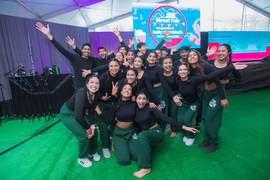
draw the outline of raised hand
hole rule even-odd
[[[149,107],[152,108],[158,108],[153,102],[149,102]]]
[[[234,66],[236,70],[240,70],[245,68],[249,65],[243,64],[239,64],[239,62],[235,63],[233,63]]]
[[[117,27],[116,27],[112,29],[113,32],[117,37],[120,36],[120,32],[119,32]]]
[[[115,52],[114,51],[114,50],[110,51],[109,50],[108,55],[110,55]]]
[[[44,34],[50,39],[48,40],[52,40],[53,38],[51,34],[50,33],[50,29],[48,23],[47,25],[47,29],[45,26],[39,22],[37,22],[36,25],[36,29],[40,31]]]
[[[36,22],[36,29],[37,29],[42,32],[42,33],[46,35],[51,33],[50,32],[49,24],[47,24],[47,28],[42,24],[40,22]]]
[[[208,57],[212,55],[217,51],[217,47],[216,46],[212,46],[210,50],[208,46],[207,51],[206,55],[208,56]]]
[[[130,40],[129,38],[129,44],[130,46],[134,45],[135,41],[134,37]]]
[[[74,50],[76,48],[75,43],[75,38],[72,39],[68,36],[67,36],[65,41],[72,47],[73,47]]]
[[[126,55],[124,55],[124,60],[123,65],[126,67],[130,66],[129,65]]]
[[[84,77],[84,79],[87,75],[92,73],[91,70],[82,69],[83,73],[82,71],[82,77]]]
[[[106,101],[112,96],[108,96],[107,92],[106,95],[101,97],[102,100]]]
[[[143,53],[139,52],[138,51],[137,56],[141,56],[142,54]]]
[[[112,93],[110,93],[114,96],[116,94],[117,94],[119,86],[118,88],[118,85],[117,87],[118,83],[117,81],[115,84],[112,82]]]
[[[166,39],[170,34],[171,29],[168,30],[168,27],[166,33],[164,30],[164,36],[165,34],[164,38]]]
[[[173,53],[177,51],[179,49],[177,47],[173,47],[170,52],[171,54],[172,56],[173,54]]]

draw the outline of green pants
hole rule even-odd
[[[153,146],[161,142],[164,138],[164,133],[160,126],[158,126],[152,129],[146,130],[145,130],[139,133],[138,138],[138,148],[139,146],[138,155],[138,165],[142,168],[146,169],[151,168],[152,162],[152,156]]]
[[[168,95],[166,91],[165,90],[161,84],[160,86],[156,87],[154,87],[154,89],[158,97],[158,98],[160,101],[162,109],[162,113],[166,115],[168,115]],[[157,121],[157,122],[163,130],[164,132],[166,125],[167,124],[163,121],[157,118],[156,117]],[[154,102],[154,100],[150,95],[150,100],[148,101],[153,102]]]
[[[95,130],[95,134],[92,138],[88,139],[86,130],[78,123],[74,117],[74,112],[67,107],[65,103],[61,108],[60,113],[61,120],[66,127],[73,133],[78,140],[79,148],[79,158],[85,158],[89,155],[87,154],[93,154],[97,152],[98,145],[97,142],[97,130]],[[89,120],[87,116],[85,114],[85,118],[88,122],[89,124]]]
[[[178,106],[177,119],[178,122],[188,127],[193,127],[193,119],[195,114],[199,108],[200,106],[200,100],[197,101],[193,103],[189,103],[187,102],[183,99],[181,99],[182,103],[183,103],[182,106]],[[194,138],[195,136],[195,134],[189,131],[182,130],[183,134],[188,138]]]
[[[177,107],[177,105],[172,98],[168,98],[169,100],[169,101],[170,117],[175,120],[177,120],[178,105]],[[178,132],[178,128],[175,126],[171,125],[171,127],[172,131],[176,133]],[[175,90],[177,91],[173,91],[175,95],[179,96],[180,98],[180,95],[179,90]]]
[[[204,140],[207,142],[214,144],[218,144],[218,132],[220,128],[221,124],[222,115],[223,111],[223,107],[222,107],[220,102],[221,100],[219,93],[217,89],[214,89],[209,92],[210,91],[204,91],[203,93],[202,106],[202,121],[204,125],[205,130],[204,133]]]
[[[98,124],[100,134],[100,138],[102,143],[102,148],[108,148],[110,144],[110,132],[107,125],[106,124],[98,115],[97,112],[95,115],[97,124]],[[99,102],[99,104],[98,104],[100,109],[105,116],[108,116],[111,110],[112,105],[112,101],[107,102],[109,103]]]
[[[117,160],[120,165],[127,165],[129,164],[131,159],[137,161],[138,159],[138,137],[135,130],[135,128],[133,125],[132,127],[123,129],[116,125],[114,129],[113,136],[114,147]]]

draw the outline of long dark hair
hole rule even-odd
[[[206,61],[202,59],[201,55],[197,50],[193,49],[191,50],[190,50],[187,56],[190,56],[188,55],[192,52],[195,52],[198,57],[198,61],[197,64],[198,70],[197,75],[200,76],[205,75],[204,72],[203,65],[207,63]],[[190,61],[187,61],[188,69],[190,72],[191,67],[190,63],[188,62]]]
[[[120,94],[116,108],[117,111],[120,107],[120,104],[122,100],[122,95],[120,91]],[[128,85],[131,87],[132,90],[132,86],[129,84],[124,84],[121,89],[121,92],[125,86]]]
[[[89,89],[87,87],[87,86],[84,88],[87,93],[88,91],[89,97],[89,101],[91,104],[92,100],[92,96]],[[99,80],[97,76],[95,75],[90,75],[92,76],[88,76],[86,80],[86,84],[88,84],[91,78],[92,79],[94,77],[95,77]]]
[[[110,65],[110,63],[114,61],[118,63],[119,67],[118,74],[117,72],[118,80],[121,79],[120,68],[120,63],[118,59],[114,58],[112,58],[108,64],[108,68]],[[110,75],[109,77],[110,71],[109,69],[107,72],[107,81],[110,81]]]
[[[135,61],[135,58],[140,58],[141,59],[143,64],[144,64],[144,66],[141,67],[142,70],[145,70],[145,66],[146,65],[145,62],[146,61],[144,57],[142,56],[138,56],[134,58]]]
[[[149,64],[147,60],[150,54],[153,54],[151,53],[155,54],[156,58],[158,58],[158,56],[156,52],[154,51],[152,51],[147,54],[146,65],[145,63],[146,67],[146,70],[148,66],[149,68]]]
[[[228,64],[231,64],[232,60],[232,50],[230,45],[228,44],[222,44],[218,47],[223,46],[225,46],[228,51],[229,55],[229,60]]]
[[[177,70],[177,74],[178,74],[179,70],[179,67],[183,65],[185,65],[190,73],[190,69],[189,71],[187,63],[180,63]],[[180,79],[180,77],[181,76],[177,75],[176,82],[178,83],[178,79]],[[190,82],[190,79],[188,79],[187,82]]]

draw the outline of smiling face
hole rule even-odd
[[[120,67],[117,61],[111,61],[109,64],[109,69],[110,73],[112,76],[116,76],[119,70],[119,66]]]
[[[189,72],[186,65],[180,65],[178,69],[178,75],[182,78],[186,78],[188,76]]]
[[[119,52],[124,53],[122,54],[126,55],[126,51],[125,47],[120,47],[119,50]]]
[[[169,58],[165,59],[163,61],[162,67],[164,71],[168,72],[172,71],[173,63],[172,65],[172,60]]]
[[[226,47],[224,46],[220,46],[218,49],[217,56],[218,54],[218,59],[220,60],[224,60],[228,58],[226,57],[228,57],[230,53]]]
[[[91,92],[89,93],[96,93],[99,89],[100,84],[99,83],[99,79],[97,77],[93,77],[91,78],[90,78],[88,82],[86,84],[87,89]]]
[[[168,55],[168,52],[166,50],[162,50],[162,56],[163,58]]]
[[[131,97],[132,95],[132,89],[131,85],[127,84],[123,86],[121,93],[122,97],[127,98]]]
[[[124,59],[123,54],[119,52],[118,51],[115,55],[115,57],[118,61],[119,59],[120,64],[122,64]]]
[[[192,64],[196,64],[198,61],[198,56],[196,52],[195,51],[191,51],[188,56],[188,61],[192,66]]]
[[[108,53],[104,50],[106,49],[99,49],[98,51],[99,55],[101,58],[102,59],[106,59],[106,54]]]
[[[140,109],[141,109],[145,106],[147,101],[147,96],[146,98],[145,94],[142,94],[138,95],[138,97],[136,99],[137,104]]]
[[[142,48],[138,48],[138,49],[143,56],[146,52],[146,45],[144,45],[142,46],[140,47]]]
[[[130,84],[134,83],[137,78],[136,73],[132,70],[128,70],[126,76],[127,83]]]
[[[131,51],[130,50],[127,54],[127,59],[129,64],[132,64],[135,56],[134,57],[134,53]]]
[[[136,57],[134,60],[134,68],[139,69],[141,69],[144,64],[143,65],[143,61],[140,57]]]
[[[156,62],[156,54],[154,53],[150,53],[147,58],[148,63],[150,66],[155,64]]]
[[[88,58],[89,54],[90,56],[91,48],[89,46],[85,45],[81,51],[82,51],[82,57],[87,58]]]
[[[183,51],[180,51],[180,55],[183,59],[187,59],[187,56],[189,51],[185,50],[181,50]]]

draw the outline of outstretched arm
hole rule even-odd
[[[66,41],[73,49],[79,56],[82,56],[82,52],[75,44],[75,38],[71,39],[68,35],[66,38]]]
[[[47,27],[46,27],[39,22],[37,22],[36,25],[36,29],[37,29],[47,36],[53,45],[57,48],[59,52],[63,54],[66,58],[72,62],[76,59],[75,54],[73,54],[65,49],[65,48],[56,41],[50,33],[50,29],[48,24],[47,23]]]
[[[166,33],[164,30],[164,38],[162,40],[154,50],[156,50],[160,49],[165,42],[166,38],[169,36],[170,32],[171,31],[167,29]]]

